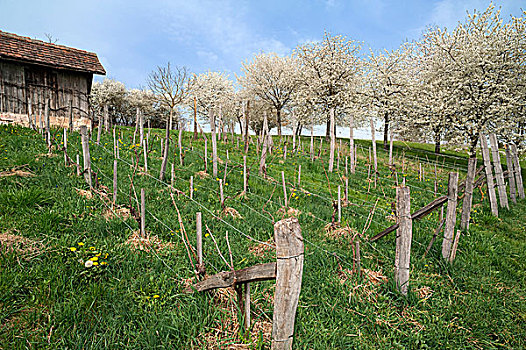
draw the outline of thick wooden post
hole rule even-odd
[[[409,187],[398,187],[396,191],[397,193],[397,210],[399,225],[397,236],[397,245],[396,247],[398,251],[398,264],[396,274],[396,283],[398,288],[403,295],[407,295],[408,290],[410,266],[410,259],[412,235],[412,222],[410,210],[410,191]]]
[[[277,267],[276,268],[276,287],[275,291],[271,350],[287,350],[292,349],[294,330],[295,317],[301,290],[304,255],[304,247],[302,234],[298,219],[294,217],[292,217],[279,221],[274,226],[274,231],[276,246]]]
[[[509,205],[506,190],[506,185],[504,179],[503,172],[501,164],[500,156],[497,139],[495,134],[490,134],[490,143],[493,163],[493,167],[494,167],[497,186],[499,196],[499,200],[500,206],[509,209]]]
[[[519,198],[523,199],[525,198],[525,194],[523,185],[522,174],[522,170],[520,165],[518,156],[517,147],[515,144],[511,144],[511,151],[512,159],[514,166],[516,181],[517,190],[519,197]]]
[[[287,144],[285,144],[283,150],[283,160],[286,161],[287,153]]]
[[[284,171],[281,172],[282,178],[282,184],[284,196],[284,200],[285,208],[289,207],[288,206],[288,201],[286,187],[285,180]]]
[[[90,156],[89,149],[89,140],[87,132],[87,127],[85,126],[81,126],[80,130],[81,134],[81,138],[83,153],[83,169],[85,181],[86,181],[90,188],[92,187],[91,170]]]
[[[268,138],[270,137],[268,134],[268,123],[266,113],[264,113],[264,117],[262,135],[262,146],[260,162],[259,169],[259,174],[263,176],[266,175],[266,158],[268,146]]]
[[[454,172],[449,173],[448,192],[448,200],[444,232],[444,237],[442,245],[442,255],[444,259],[448,260],[450,256],[452,243],[455,230],[456,220],[456,213],[458,189],[458,173]]]
[[[117,196],[118,185],[117,180],[117,159],[114,159],[113,170],[113,202],[114,206],[116,204]]]
[[[335,125],[335,111],[333,106],[329,111],[330,115],[330,155],[328,169],[329,172],[332,172],[334,167],[334,155],[336,146]]]
[[[498,208],[493,178],[493,174],[491,164],[490,155],[487,143],[486,135],[480,134],[480,142],[482,153],[486,178],[489,199],[490,203],[491,211],[494,216],[498,217]]]
[[[507,169],[507,176],[509,184],[510,190],[510,197],[513,203],[517,204],[516,195],[516,188],[514,172],[514,167],[512,159],[511,152],[509,145],[506,145],[505,151],[506,155]]]
[[[140,211],[141,215],[140,220],[140,229],[141,237],[145,238],[146,237],[145,226],[145,211],[146,213],[145,206],[145,192],[143,188],[141,188],[141,195],[140,193],[141,199],[141,206]]]
[[[476,170],[477,159],[475,157],[471,157],[468,161],[468,167],[467,176],[465,182],[465,193],[463,201],[462,213],[461,218],[461,228],[466,230],[469,229],[469,223],[472,204],[472,200],[474,179],[475,174]]]

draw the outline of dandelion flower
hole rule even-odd
[[[97,256],[90,258],[90,260],[95,262],[96,260],[97,262],[98,258]]]
[[[84,243],[83,242],[79,242],[78,245],[80,246],[84,246]]]
[[[70,247],[70,251],[75,252],[77,249],[74,247]]]
[[[156,294],[156,295],[153,296],[154,299],[160,298],[160,296]]]
[[[93,266],[96,266],[100,263],[97,262],[93,262]]]
[[[94,249],[95,251],[95,247],[91,246],[90,248],[89,246],[89,250],[93,251]]]

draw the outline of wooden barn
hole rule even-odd
[[[27,126],[41,128],[49,115],[50,126],[70,127],[77,128],[81,125],[88,125],[90,120],[90,104],[89,97],[91,90],[93,74],[105,75],[106,73],[95,53],[85,51],[0,31],[0,123],[15,123]]]

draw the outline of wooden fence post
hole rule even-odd
[[[275,291],[271,350],[287,350],[292,348],[295,318],[301,289],[304,257],[304,247],[302,234],[298,219],[294,217],[292,217],[279,221],[274,226],[274,231],[276,246],[276,256],[277,260],[276,275],[276,286]]]
[[[143,144],[142,142],[143,147],[144,161],[144,170],[146,174],[148,171],[148,165],[147,148],[146,141],[147,140],[143,139]]]
[[[355,156],[354,135],[354,118],[352,112],[349,116],[349,144],[350,155],[351,169],[351,173],[353,173],[354,175],[355,165]]]
[[[141,206],[140,211],[141,215],[140,222],[140,233],[142,238],[144,238],[146,237],[145,226],[145,194],[144,188],[141,188]]]
[[[449,262],[452,263],[454,261],[458,247],[459,239],[461,234],[461,230],[457,230],[456,236],[455,236],[452,249],[451,248],[451,253],[449,258]]]
[[[374,166],[375,175],[378,171],[377,150],[376,145],[375,132],[375,128],[374,123],[372,117],[370,120],[371,129],[372,143],[373,156]]]
[[[63,133],[63,142],[64,158],[65,166],[66,168],[68,164],[67,149],[67,141],[68,143],[67,136],[67,130],[68,129],[64,128]]]
[[[193,194],[194,190],[193,183],[193,176],[191,176],[190,179],[190,194],[189,192],[190,199],[193,199]]]
[[[408,290],[410,267],[410,259],[412,235],[412,222],[410,210],[410,191],[409,187],[399,187],[396,189],[397,197],[397,211],[399,223],[399,227],[397,231],[397,243],[396,247],[398,251],[398,265],[396,268],[396,283],[398,288],[403,295],[407,295]]]
[[[355,258],[356,270],[358,274],[359,276],[361,272],[361,266],[360,247],[360,241],[358,240],[356,240],[355,245]]]
[[[523,199],[525,198],[525,194],[523,185],[522,174],[522,170],[520,166],[517,149],[517,147],[515,144],[511,144],[511,149],[512,159],[514,166],[516,181],[517,190],[519,197],[519,198]]]
[[[224,199],[223,184],[222,179],[219,179],[220,198],[221,207],[224,208]]]
[[[506,185],[504,179],[503,172],[501,164],[500,156],[497,139],[495,134],[489,134],[490,142],[493,164],[493,168],[494,166],[496,180],[499,196],[499,200],[500,206],[509,209],[509,205],[506,190]]]
[[[202,213],[197,211],[196,216],[196,234],[197,244],[196,244],[198,264],[197,265],[198,274],[204,274],[205,270],[205,266],[203,262],[202,241]]]
[[[281,172],[282,178],[282,184],[284,196],[284,205],[286,209],[288,206],[288,201],[286,187],[285,180],[284,171]]]
[[[341,223],[341,186],[338,186],[338,223]]]
[[[178,142],[179,154],[180,166],[183,166],[183,157],[182,140],[182,124],[183,123],[179,122],[179,129]]]
[[[113,204],[116,205],[118,184],[117,181],[117,159],[114,159],[113,174]]]
[[[516,197],[516,188],[514,172],[514,167],[512,159],[511,152],[509,145],[506,145],[505,151],[506,155],[507,169],[507,176],[509,184],[510,190],[510,197],[513,203],[517,204]]]
[[[392,166],[393,164],[393,140],[394,136],[393,129],[391,126],[390,132],[390,136],[389,151],[389,165]]]
[[[246,159],[246,155],[244,155],[243,158],[243,191],[246,195],[247,191],[247,172]]]
[[[217,152],[217,142],[216,137],[215,120],[215,116],[213,111],[211,109],[210,114],[211,138],[212,138],[212,156],[213,174],[213,178],[217,177],[218,170],[217,163],[218,165]]]
[[[79,154],[76,154],[76,164],[77,172],[77,176],[80,176],[81,172],[80,165],[80,159]]]
[[[98,128],[96,144],[99,145],[100,143],[100,141],[102,130],[103,121],[100,115],[98,117]]]
[[[335,124],[335,111],[334,107],[331,107],[329,112],[330,116],[330,149],[328,171],[332,173],[334,166],[334,157],[336,145]]]
[[[46,141],[49,152],[51,152],[51,143],[50,124],[50,102],[49,98],[46,98],[45,102],[45,106],[46,132]]]
[[[297,186],[300,186],[301,180],[301,165],[302,164],[298,165],[298,175]]]
[[[487,185],[489,199],[490,203],[491,211],[494,216],[498,217],[498,207],[497,203],[492,170],[489,150],[488,148],[486,136],[482,134],[480,136],[480,142],[482,153]]]
[[[448,193],[448,202],[447,206],[445,226],[444,231],[444,237],[442,245],[442,255],[444,259],[448,260],[450,256],[452,243],[455,230],[456,218],[456,213],[458,189],[458,173],[454,172],[449,172]]]
[[[87,127],[85,126],[81,126],[80,130],[81,134],[81,138],[83,154],[83,169],[85,181],[86,181],[90,188],[92,187],[91,170],[90,156],[89,149],[89,139],[87,133]]]
[[[468,161],[468,167],[467,176],[465,182],[465,186],[463,204],[462,208],[461,223],[461,229],[465,229],[465,230],[469,229],[470,211],[471,213],[472,202],[473,188],[475,173],[476,172],[477,158],[471,156]]]

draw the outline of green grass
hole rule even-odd
[[[117,204],[137,209],[130,180],[133,176],[134,190],[145,189],[147,200],[147,231],[170,246],[156,253],[134,250],[124,243],[139,224],[132,218],[105,220],[106,202],[98,196],[88,199],[78,194],[77,189],[89,189],[73,167],[66,168],[60,150],[49,158],[42,138],[33,131],[13,126],[0,126],[0,172],[22,165],[36,176],[0,178],[0,234],[26,238],[35,244],[35,249],[28,252],[28,241],[20,247],[26,251],[7,250],[4,240],[0,252],[0,348],[11,349],[34,348],[87,349],[206,348],[205,335],[214,335],[214,329],[231,326],[237,315],[230,312],[233,302],[217,293],[184,294],[185,280],[195,276],[182,240],[177,215],[166,185],[154,180],[158,177],[161,130],[152,130],[150,137],[149,172],[153,177],[137,174],[123,161],[119,162],[119,191]],[[302,290],[296,320],[294,348],[334,349],[451,348],[526,348],[526,262],[526,208],[524,200],[502,212],[498,219],[491,216],[487,197],[476,191],[474,201],[475,206],[469,233],[462,234],[455,264],[442,262],[440,237],[426,258],[421,258],[439,220],[436,212],[414,224],[409,296],[404,298],[397,292],[393,282],[394,238],[390,235],[373,244],[362,241],[362,267],[388,277],[386,282],[374,286],[367,278],[343,273],[352,267],[352,245],[348,237],[328,237],[323,230],[333,214],[330,199],[336,197],[338,183],[343,186],[344,162],[340,162],[340,172],[327,174],[327,148],[322,161],[311,162],[308,153],[310,139],[304,138],[305,154],[289,154],[284,162],[280,148],[268,157],[268,175],[280,181],[282,170],[295,193],[289,205],[301,211],[299,217],[306,249]],[[171,144],[170,159],[176,170],[175,188],[188,194],[188,179],[194,174],[194,202],[183,195],[175,196],[191,244],[195,242],[195,212],[203,211],[203,220],[213,234],[223,255],[229,260],[225,234],[228,230],[235,269],[276,260],[271,251],[257,257],[248,249],[257,245],[243,234],[264,242],[273,236],[273,222],[283,218],[279,211],[283,203],[282,187],[257,176],[258,158],[252,144],[248,160],[250,168],[249,191],[246,199],[236,198],[242,189],[242,154],[234,144],[219,142],[219,157],[225,161],[227,148],[230,158],[225,189],[226,205],[237,210],[244,218],[216,220],[220,210],[217,179],[211,177],[200,180],[195,174],[203,169],[204,141],[191,141],[192,134],[184,133],[185,165],[179,167],[175,133]],[[369,237],[392,224],[389,218],[395,196],[394,179],[386,166],[387,154],[379,148],[379,173],[376,189],[367,179],[366,150],[371,142],[359,140],[365,150],[360,150],[357,172],[349,175],[350,206],[343,207],[343,223],[361,234],[372,207],[377,203],[373,220],[365,235]],[[414,210],[434,199],[434,168],[430,145],[396,143],[395,151],[397,165],[406,156],[407,171],[402,174],[411,188],[411,205]],[[100,146],[90,144],[93,167],[101,185],[108,186],[111,199],[113,159],[111,135],[104,135]],[[258,326],[272,321],[273,281],[252,284],[252,318]],[[250,343],[252,348],[270,348],[269,340],[255,330],[249,335],[224,331],[216,344]],[[439,193],[447,193],[447,172],[458,166],[463,179],[467,160],[438,156]],[[219,255],[210,237],[205,237],[203,248],[209,274],[229,269]],[[131,146],[133,130],[122,129],[121,158],[131,163],[135,148]],[[70,135],[68,153],[73,159],[80,151],[80,137],[75,133]],[[420,161],[424,164],[427,179],[420,183],[416,172]],[[107,264],[86,268],[83,262],[98,255],[98,261]],[[302,165],[301,188],[296,186],[297,168]],[[223,163],[217,178],[225,176]]]

